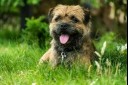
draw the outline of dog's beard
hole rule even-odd
[[[73,45],[75,45],[79,43],[79,42],[82,38],[82,33],[81,33],[77,30],[74,28],[69,28],[65,30],[60,30],[58,27],[57,30],[53,30],[52,35],[53,33],[53,37],[58,44],[65,45],[70,45],[68,44]]]

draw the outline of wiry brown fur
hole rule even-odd
[[[79,49],[74,49],[73,51],[69,52],[66,53],[66,59],[64,61],[65,63],[69,63],[69,62],[73,63],[74,61],[78,60],[83,63],[87,65],[90,65],[93,60],[95,59],[94,54],[95,49],[91,40],[90,35],[90,30],[91,22],[89,21],[85,23],[84,20],[87,18],[85,17],[88,13],[90,11],[86,9],[84,9],[80,6],[79,5],[73,6],[75,5],[70,6],[66,5],[59,5],[49,11],[50,21],[50,26],[49,24],[50,31],[50,35],[53,37],[54,36],[53,31],[53,30],[57,30],[56,28],[58,23],[59,22],[55,21],[55,18],[59,15],[61,15],[61,22],[68,23],[72,22],[71,21],[70,16],[74,15],[76,17],[79,19],[79,22],[74,24],[74,29],[78,31],[82,34],[81,41],[78,40],[77,44],[79,45],[77,46],[81,48]],[[51,46],[49,50],[41,57],[40,62],[41,63],[45,61],[49,61],[50,62],[52,66],[54,66],[58,65],[61,61],[61,56],[58,51],[59,50],[56,50],[55,46],[59,46],[58,45],[57,41],[53,38],[52,41],[51,42]],[[87,17],[88,18],[90,18],[90,16]]]

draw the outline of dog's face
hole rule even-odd
[[[65,44],[63,45],[69,44],[75,42],[77,42],[80,38],[81,40],[84,36],[88,36],[90,33],[90,29],[89,25],[90,21],[89,22],[90,18],[90,15],[89,10],[85,9],[84,9],[78,5],[74,6],[60,5],[57,6],[49,10],[49,15],[48,13],[50,25],[49,26],[50,30],[50,34],[56,42],[60,43],[61,44]]]

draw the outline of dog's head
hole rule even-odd
[[[50,24],[49,26],[50,30],[50,34],[53,38],[54,39],[61,44],[68,44],[73,42],[77,42],[78,40],[83,38],[84,37],[89,35],[90,33],[90,13],[88,9],[85,9],[78,5],[70,5],[72,6],[64,5],[58,5],[55,7],[50,9],[48,15]]]

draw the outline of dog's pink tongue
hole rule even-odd
[[[66,44],[67,43],[69,39],[69,35],[65,34],[61,34],[59,38],[60,38],[60,41],[62,44]]]

